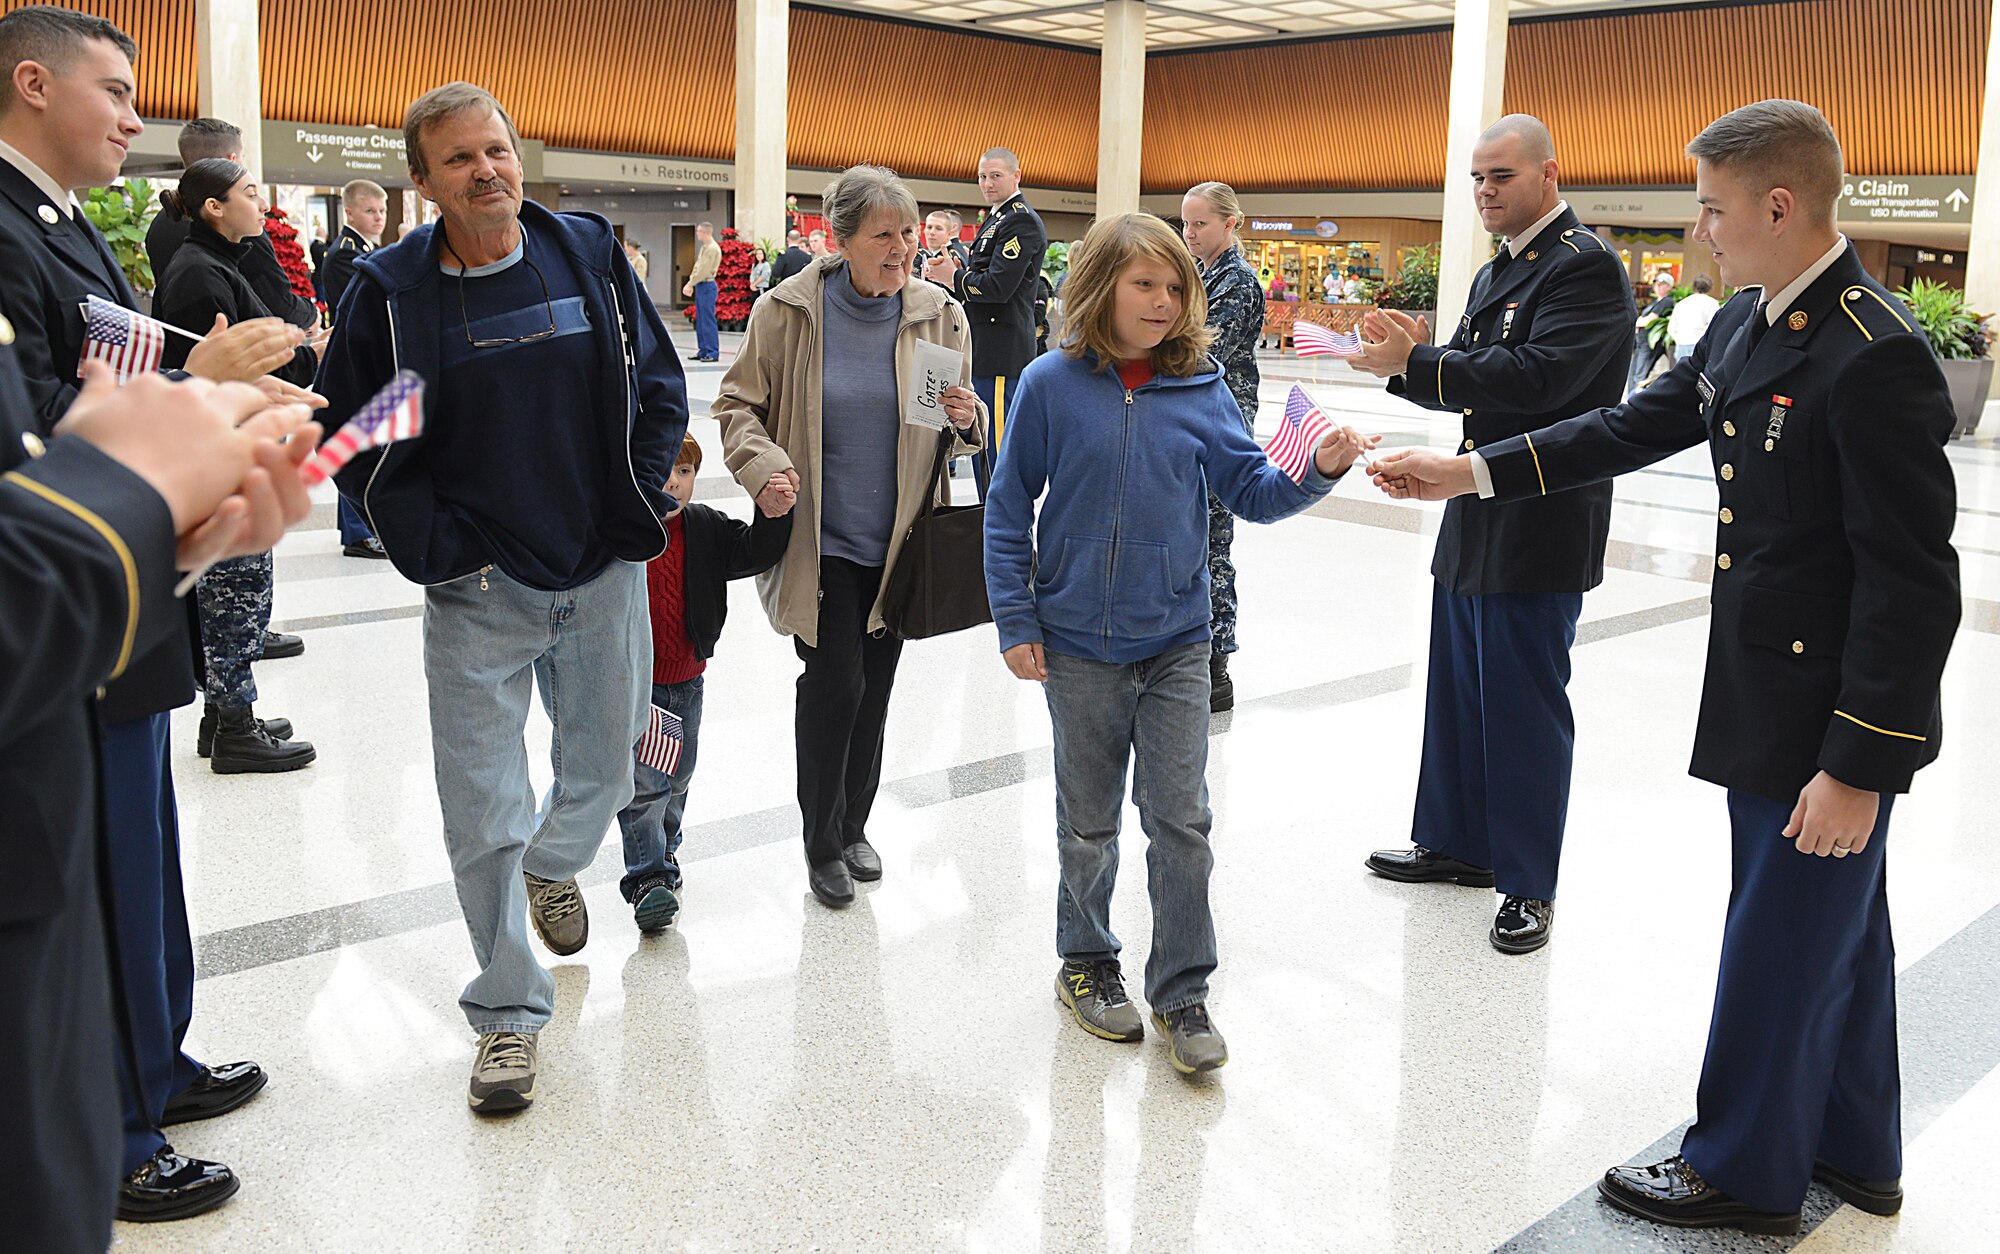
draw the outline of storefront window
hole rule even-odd
[[[1243,242],[1244,256],[1269,289],[1276,276],[1283,276],[1285,299],[1316,303],[1364,303],[1383,280],[1380,242],[1331,240],[1327,242],[1250,238]],[[1328,275],[1334,279],[1329,290]]]

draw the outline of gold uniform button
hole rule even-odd
[[[1462,410],[1462,415],[1468,417],[1472,416],[1474,411],[1469,408]]]
[[[34,432],[23,432],[20,438],[21,443],[30,458],[40,458],[46,453],[45,443]]]
[[[1735,474],[1733,465],[1726,463],[1720,467],[1720,476],[1725,481],[1733,480]]]
[[[1725,525],[1733,523],[1733,511],[1726,507],[1720,510],[1719,516],[1721,523]]]
[[[1467,439],[1464,443],[1465,450],[1470,451],[1474,449],[1476,443],[1471,439]]]
[[[1734,437],[1737,433],[1733,422],[1725,421],[1722,425],[1722,429],[1725,436],[1730,437]]]
[[[1791,651],[1796,655],[1803,654],[1805,647],[1802,641],[1795,640],[1791,646]]]
[[[1767,439],[1764,443],[1764,448],[1766,452],[1774,451],[1775,447],[1775,441],[1771,439]]]
[[[1717,564],[1719,568],[1726,571],[1732,566],[1732,559],[1730,555],[1726,553],[1721,553],[1717,559]]]
[[[7,346],[12,344],[16,338],[13,326],[7,318],[0,316],[0,346]]]

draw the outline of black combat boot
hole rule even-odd
[[[1210,665],[1211,681],[1211,713],[1219,713],[1231,710],[1234,704],[1233,683],[1228,672],[1228,654],[1220,652],[1212,652]]]
[[[217,774],[285,772],[302,768],[312,763],[317,755],[310,742],[280,740],[260,725],[250,708],[220,710],[211,750],[210,769]]]
[[[212,704],[204,704],[204,711],[198,726],[196,750],[199,757],[210,758],[219,712],[218,707]],[[287,718],[262,719],[257,720],[259,727],[277,741],[290,741],[295,731]]]

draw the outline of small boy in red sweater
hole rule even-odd
[[[654,654],[652,703],[681,719],[683,746],[672,775],[634,759],[634,798],[619,814],[626,870],[620,886],[642,932],[667,928],[678,914],[682,876],[677,860],[687,797],[696,760],[705,668],[719,638],[727,610],[727,581],[758,575],[781,560],[789,540],[796,497],[784,475],[775,475],[756,499],[758,516],[749,524],[690,500],[703,451],[690,435],[684,441],[664,490],[681,506],[665,520],[670,540],[665,552],[648,563],[647,579]]]

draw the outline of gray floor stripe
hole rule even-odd
[[[1904,1131],[1906,1145],[2000,1065],[2000,941],[2000,907],[1995,907],[1911,966],[1898,979]],[[1793,1249],[1842,1204],[1816,1184],[1804,1204],[1801,1233],[1792,1237],[1757,1237],[1730,1230],[1676,1230],[1634,1219],[1599,1201],[1594,1184],[1498,1248],[1498,1254],[1541,1254],[1556,1251],[1698,1251],[1722,1254]],[[1633,1162],[1654,1162],[1678,1150],[1686,1122],[1631,1158]],[[1952,1199],[1914,1197],[1910,1205],[1949,1205]]]
[[[459,917],[454,885],[443,881],[377,897],[202,935],[195,942],[198,980],[227,975],[446,922]],[[1049,749],[1039,747],[887,782],[882,790],[906,809],[919,809],[1049,776],[1052,769]],[[692,863],[772,843],[798,840],[797,809],[788,804],[697,825],[688,830],[682,861]],[[1405,664],[1241,702],[1238,710],[1279,709],[1294,712],[1324,710],[1409,687],[1416,668]],[[1706,596],[1586,622],[1579,627],[1578,644],[1593,643],[1697,617],[1708,612]],[[620,842],[608,838],[592,866],[578,878],[585,887],[616,881],[623,871]],[[1211,725],[1214,736],[1227,734],[1235,712],[1215,717]]]

